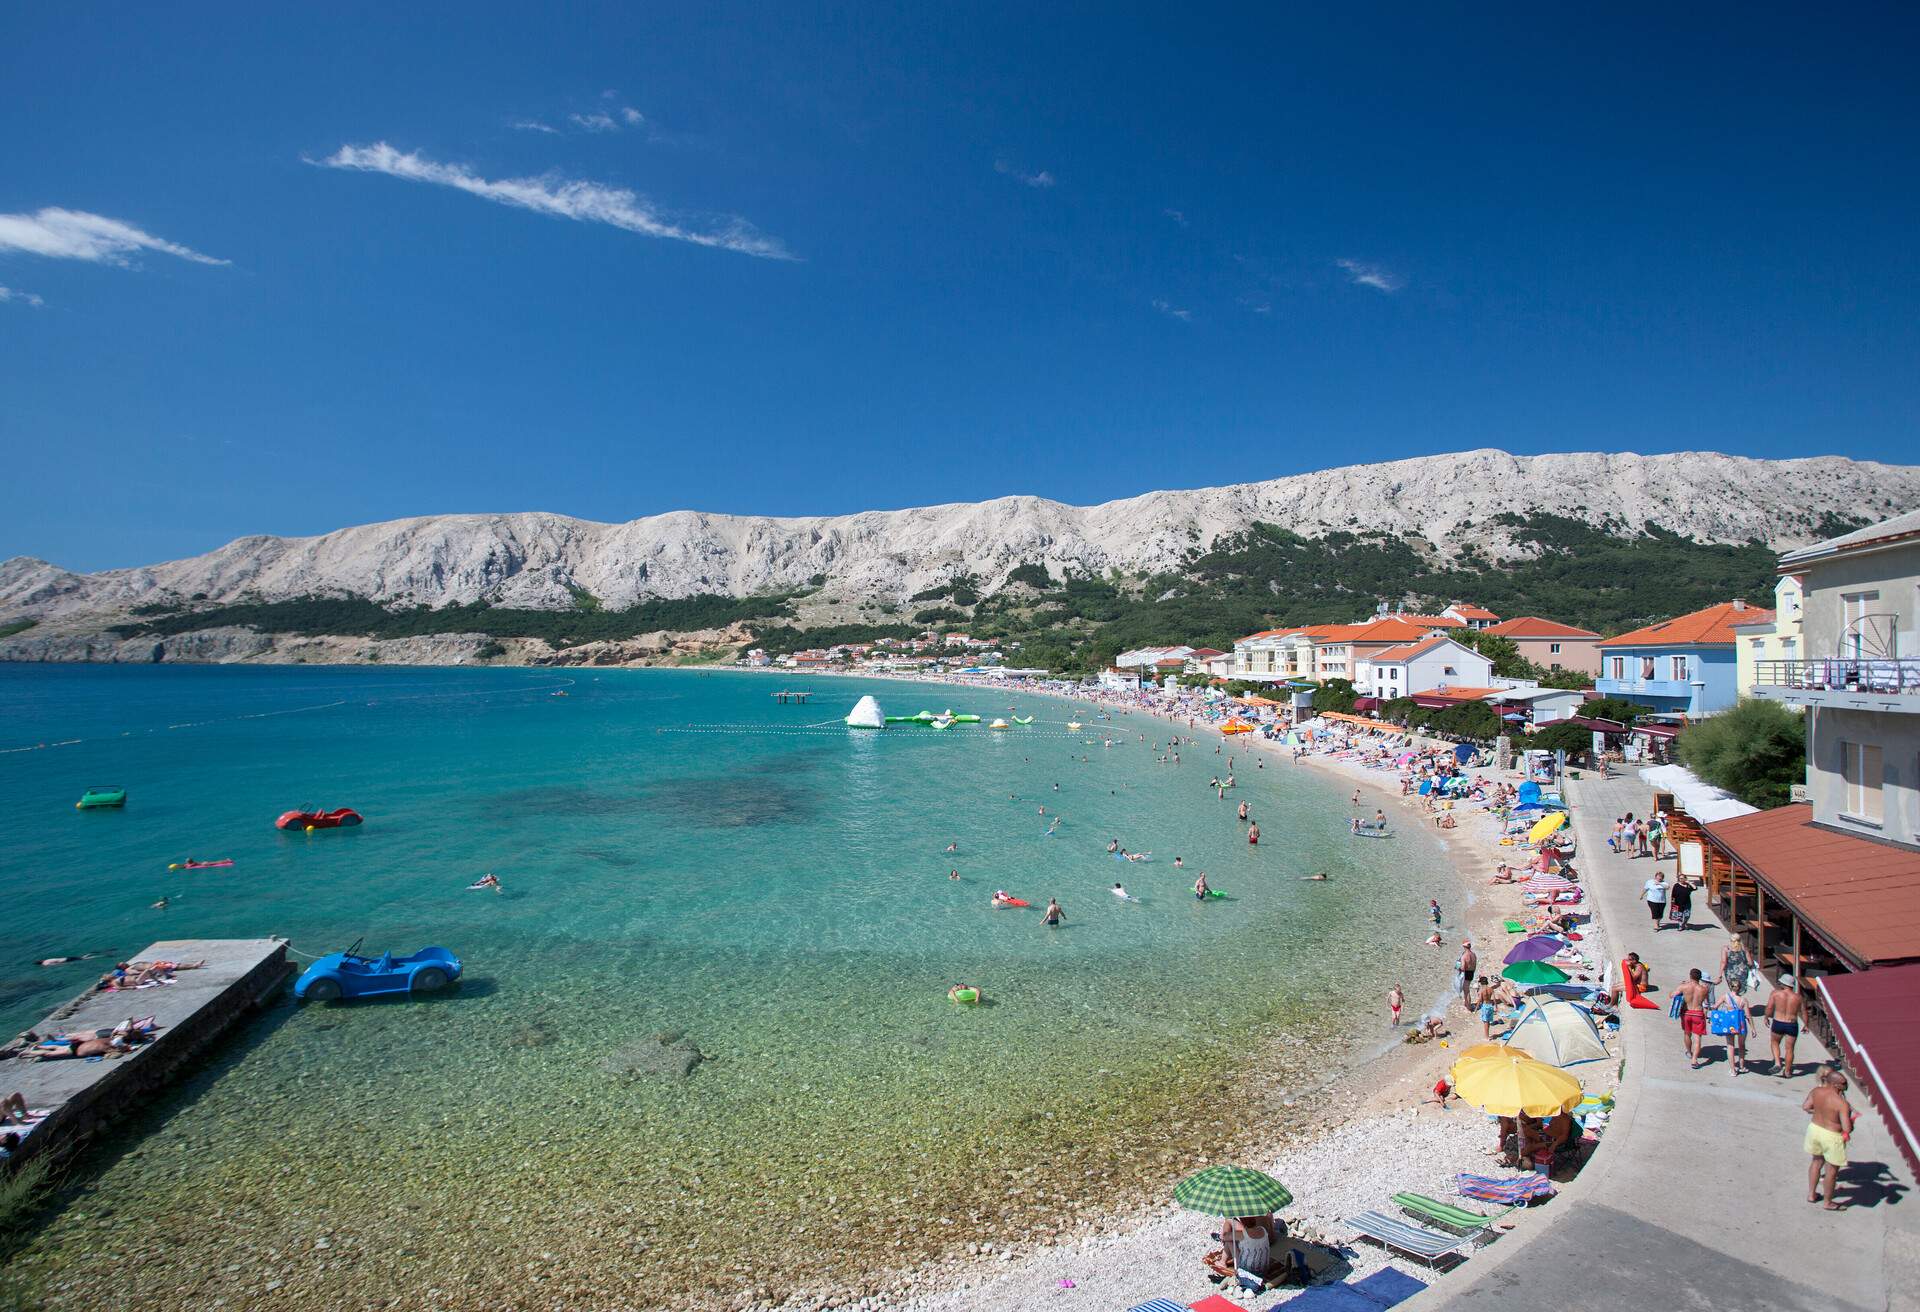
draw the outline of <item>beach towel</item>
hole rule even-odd
[[[1551,1197],[1555,1191],[1553,1185],[1546,1177],[1534,1174],[1505,1179],[1462,1173],[1457,1178],[1456,1190],[1461,1196],[1511,1206]]]
[[[1126,1312],[1188,1312],[1187,1306],[1164,1298],[1156,1298],[1129,1308]]]

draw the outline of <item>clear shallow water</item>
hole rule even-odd
[[[1166,723],[1123,716],[1108,747],[1063,725],[1088,709],[1020,697],[1032,729],[846,732],[837,717],[868,690],[893,714],[946,706],[991,718],[1008,707],[1004,694],[815,679],[810,707],[776,707],[768,678],[708,672],[0,666],[0,1025],[28,1025],[94,974],[96,964],[41,970],[31,960],[90,949],[125,955],[158,938],[288,934],[300,951],[450,945],[467,961],[467,985],[430,1003],[276,1010],[108,1147],[23,1259],[77,1304],[122,1292],[111,1267],[74,1274],[84,1254],[145,1252],[149,1276],[200,1299],[231,1286],[365,1300],[368,1283],[426,1305],[477,1305],[537,1285],[573,1306],[628,1305],[636,1282],[682,1299],[907,1263],[1113,1197],[1156,1163],[1168,1174],[1222,1138],[1218,1118],[1181,1111],[1231,1086],[1264,1036],[1302,1037],[1300,1069],[1261,1071],[1281,1083],[1327,1067],[1351,1009],[1372,1011],[1389,973],[1412,987],[1435,963],[1409,957],[1440,855],[1413,833],[1388,844],[1349,841],[1345,789],[1272,760],[1219,802],[1206,782],[1227,763],[1203,741],[1166,766],[1135,735],[1165,743]],[[607,1057],[662,1034],[707,1058],[684,1079],[610,1073]],[[300,803],[355,806],[368,820],[355,831],[282,835],[272,817]],[[994,887],[1066,906],[1065,927],[985,905]],[[75,812],[87,784],[128,786],[124,812]],[[993,1006],[956,1010],[944,991],[957,979],[981,985]],[[218,1224],[154,1201],[185,1193],[213,1201]],[[1262,823],[1262,846],[1249,848],[1232,812],[1244,798]],[[1185,890],[1199,868],[1230,897],[1200,906]],[[231,871],[166,872],[185,856],[235,859]],[[1104,854],[1112,837],[1158,860],[1130,866]],[[488,869],[505,881],[504,896],[464,888]],[[1117,878],[1143,901],[1125,904],[1106,892]]]

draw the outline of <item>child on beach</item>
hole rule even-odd
[[[1390,1011],[1390,1024],[1397,1029],[1404,1000],[1403,992],[1400,985],[1396,983],[1388,990],[1387,1001]]]

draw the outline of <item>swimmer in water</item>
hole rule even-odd
[[[1356,808],[1360,805],[1361,799],[1361,793],[1357,788],[1354,792],[1350,801],[1350,805]]]
[[[1249,825],[1247,840],[1250,845],[1257,845],[1259,841],[1260,830],[1257,821]]]
[[[43,967],[51,967],[90,959],[99,955],[96,951],[84,954],[49,958],[40,960],[37,964]]]
[[[1173,861],[1173,866],[1176,868],[1183,868],[1183,857],[1177,855]]]
[[[1316,873],[1305,877],[1301,877],[1302,882],[1325,882],[1329,880],[1329,876],[1324,873]]]
[[[1131,900],[1129,895],[1126,891],[1121,883],[1116,882],[1111,889],[1113,895],[1124,900]]]
[[[1151,852],[1143,852],[1141,853],[1126,853],[1126,860],[1130,862],[1150,861],[1153,858]]]
[[[976,1004],[984,1000],[984,995],[977,987],[962,983],[956,982],[949,991],[948,998],[952,1001],[958,1003],[962,1001],[959,995],[964,991],[973,994],[969,1002]]]
[[[1043,925],[1056,927],[1061,924],[1063,917],[1063,911],[1056,899],[1050,898],[1043,917]]]
[[[1015,900],[1003,890],[996,890],[991,899],[991,904],[995,909],[1015,906]]]
[[[948,878],[952,881],[958,881],[960,877],[956,869],[950,869]]]
[[[957,841],[953,842],[950,842],[944,850],[947,853],[957,853]]]
[[[1210,890],[1205,874],[1201,871],[1192,887],[1197,900],[1205,900]]]
[[[1110,854],[1116,853],[1120,850],[1117,838],[1111,839],[1105,850]]]
[[[1243,801],[1238,805],[1238,819],[1243,823],[1248,821],[1249,817],[1249,806],[1247,802]]]
[[[495,874],[490,872],[468,886],[469,889],[491,889],[497,893],[503,892],[501,882]]]
[[[163,895],[160,899],[151,905],[151,909],[167,909],[170,904],[170,899]]]

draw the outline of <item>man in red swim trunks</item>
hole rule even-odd
[[[1703,981],[1701,971],[1695,967],[1689,971],[1688,981],[1679,988],[1683,1009],[1680,1017],[1684,1049],[1689,1056],[1692,1068],[1697,1069],[1700,1064],[1700,1052],[1701,1040],[1708,1030],[1706,1010],[1710,989]]]

